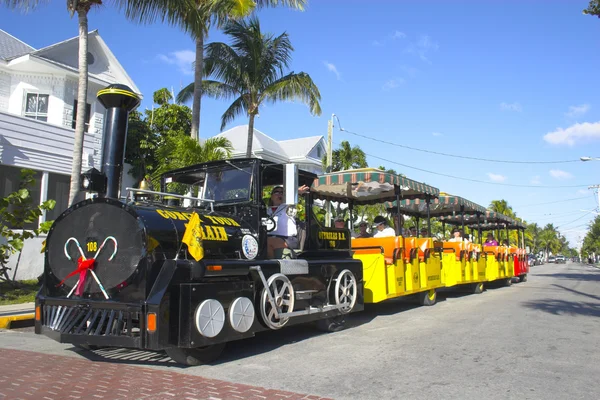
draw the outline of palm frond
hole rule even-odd
[[[228,99],[236,95],[241,94],[234,87],[225,83],[212,80],[203,80],[202,85],[202,94],[212,98],[220,100],[223,99]]]
[[[276,7],[281,5],[289,7],[303,12],[305,8],[308,3],[308,0],[254,0],[257,7]]]
[[[260,100],[264,99],[270,102],[283,101],[299,101],[309,106],[310,112],[314,115],[321,115],[321,110],[320,103],[321,98],[319,90],[308,74],[302,72],[297,74],[291,73],[274,82],[265,89]]]
[[[207,96],[216,99],[227,99],[239,94],[235,88],[225,83],[211,80],[202,80],[202,96]],[[182,89],[178,94],[176,98],[177,103],[181,104],[187,102],[192,98],[194,90],[194,81]]]
[[[14,9],[20,8],[22,12],[26,13],[30,11],[35,9],[40,3],[46,3],[50,1],[46,0],[0,0],[0,4],[3,4],[9,8]]]
[[[204,65],[203,75],[206,77],[211,76],[217,79],[229,82],[234,81],[241,75],[241,71],[243,67],[239,56],[234,49],[225,43],[218,42],[214,42],[205,46]]]
[[[224,113],[221,118],[221,126],[220,128],[222,132],[225,127],[229,122],[233,121],[236,117],[244,114],[247,115],[247,106],[242,96],[240,96],[234,101]]]
[[[180,104],[186,103],[187,102],[193,98],[194,86],[194,82],[192,82],[185,87],[180,91],[176,97],[176,102]]]

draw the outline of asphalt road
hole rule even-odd
[[[115,349],[82,352],[69,345],[63,345],[33,334],[30,330],[0,331],[0,347],[82,358],[100,362],[122,363],[270,388],[342,399],[444,398],[449,399],[599,399],[600,393],[600,269],[580,264],[569,263],[565,265],[549,264],[533,267],[528,282],[502,288],[492,288],[479,295],[448,293],[438,297],[439,303],[432,307],[418,307],[407,302],[393,301],[367,307],[366,312],[354,314],[349,329],[335,334],[320,334],[308,327],[297,327],[261,334],[255,338],[229,344],[222,358],[213,365],[183,368],[168,361],[163,354]]]

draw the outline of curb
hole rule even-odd
[[[27,324],[30,319],[33,323],[35,314],[33,313],[28,313],[24,314],[12,315],[4,316],[0,317],[0,329],[11,329],[11,324],[12,326],[14,322],[18,323],[14,325],[22,325]]]

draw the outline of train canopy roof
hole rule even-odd
[[[468,214],[483,214],[487,211],[485,207],[479,205],[461,197],[447,194],[442,192],[439,197],[430,200],[429,209],[429,214],[431,217],[456,216],[460,217],[461,212]],[[407,215],[422,217],[427,217],[427,201],[422,199],[404,199],[400,201],[400,212]],[[396,203],[395,201],[385,206],[393,212],[396,212]]]
[[[314,180],[311,191],[316,198],[327,200],[346,202],[351,202],[355,204],[369,204],[382,203],[396,199],[396,192],[403,198],[413,199],[430,197],[435,199],[439,194],[439,189],[410,179],[399,175],[393,174],[374,168],[363,168],[324,174]]]
[[[497,212],[487,210],[477,218],[477,214],[465,214],[464,219],[464,225],[474,228],[480,228],[483,230],[491,230],[508,228],[509,229],[526,229],[526,225],[522,222],[509,217]],[[444,222],[456,225],[459,225],[463,223],[460,215],[453,215],[439,218]]]

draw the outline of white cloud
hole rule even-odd
[[[377,40],[373,40],[372,43],[373,46],[378,47],[382,47],[383,45],[383,43]]]
[[[432,135],[436,137],[444,136],[443,135],[443,134],[439,132],[433,132]]]
[[[556,179],[569,179],[573,177],[573,175],[565,171],[559,170],[554,170],[554,169],[549,171],[550,176],[551,176]]]
[[[565,115],[570,118],[581,116],[588,112],[591,108],[589,104],[581,104],[583,105],[575,106],[570,106],[568,111]]]
[[[167,55],[162,54],[158,54],[157,58],[161,61],[167,64],[177,66],[180,72],[186,75],[193,75],[194,72],[192,67],[195,60],[195,52],[190,50],[180,50],[178,51],[172,52]]]
[[[512,103],[508,103],[502,102],[500,105],[500,109],[506,111],[522,112],[522,107],[519,102]]]
[[[495,182],[504,182],[507,178],[508,177],[499,174],[489,173],[487,173],[489,179]]]
[[[403,32],[397,30],[392,34],[391,38],[394,39],[401,39],[406,38],[407,35]]]
[[[577,194],[589,194],[589,190],[581,189],[580,188],[577,192]]]
[[[587,122],[585,123],[577,123],[565,129],[559,128],[553,132],[550,132],[544,135],[544,140],[552,144],[566,144],[573,146],[578,141],[583,141],[587,140],[600,139],[600,122],[591,123]]]
[[[401,78],[394,78],[396,79],[391,79],[386,82],[385,83],[382,88],[384,90],[388,91],[396,88],[405,82],[405,80]]]
[[[439,50],[439,45],[435,42],[427,35],[422,35],[415,43],[411,43],[404,51],[408,53],[417,54],[420,58],[420,59],[428,63],[431,63],[427,56],[430,52]]]
[[[542,183],[540,177],[541,176],[535,176],[531,178],[530,184],[535,185],[540,185]]]
[[[341,75],[337,69],[337,67],[332,63],[330,63],[326,61],[324,61],[324,64],[329,71],[334,73],[339,81],[341,79]]]

